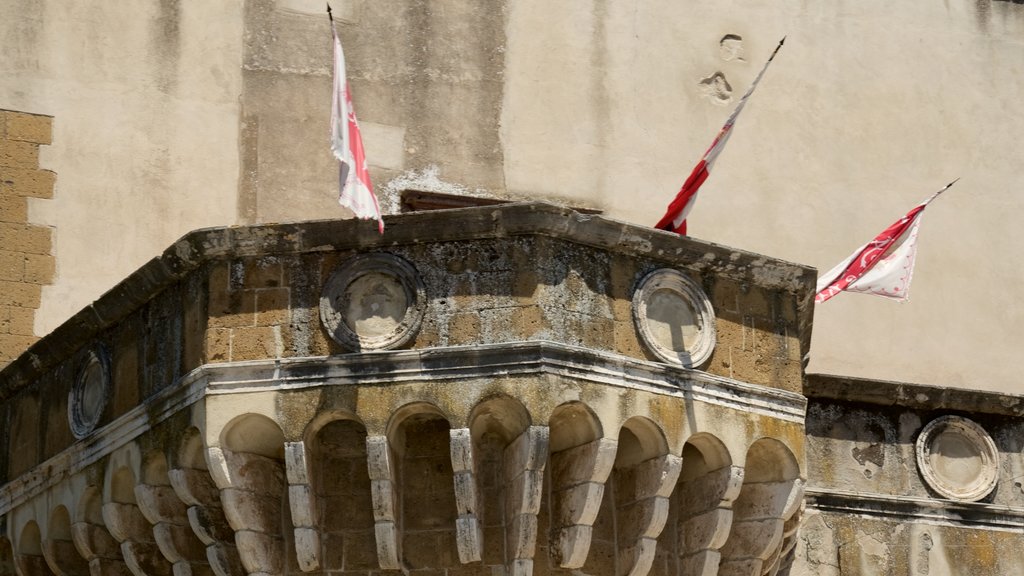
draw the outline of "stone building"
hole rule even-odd
[[[1011,574],[1023,571],[1022,406],[1020,397],[805,375],[802,361],[810,342],[814,269],[546,204],[512,204],[389,216],[384,237],[353,220],[207,229],[187,235],[0,371],[5,437],[0,509],[6,525],[6,573],[42,575],[433,574],[753,575],[798,574]]]
[[[291,574],[569,576],[1024,574],[1024,417],[1009,329],[1024,312],[1011,290],[978,291],[978,284],[1016,285],[1024,272],[1008,266],[1020,249],[1017,146],[1024,118],[1005,114],[1024,87],[1024,5],[1003,0],[809,5],[802,2],[565,2],[346,1],[336,8],[374,180],[388,216],[383,237],[363,221],[335,220],[336,168],[324,142],[329,92],[329,38],[321,3],[310,0],[163,0],[148,2],[0,0],[0,533],[0,573],[38,576]],[[778,258],[828,267],[911,205],[958,174],[964,180],[929,211],[911,306],[852,296],[813,306],[814,269]],[[703,192],[686,239],[649,228],[779,37],[788,39]]]

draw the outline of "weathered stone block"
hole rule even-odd
[[[278,327],[241,327],[231,329],[231,360],[236,361],[279,357],[278,351],[280,340]]]
[[[0,178],[0,196],[12,196],[51,199],[53,195],[53,191],[56,178],[56,174],[50,171],[31,168],[25,168],[5,167]]]
[[[591,525],[600,508],[604,493],[605,485],[591,482],[574,486],[565,490],[553,493],[552,525],[561,527],[579,524]]]
[[[0,222],[21,223],[27,222],[28,218],[28,206],[27,199],[23,196],[17,195],[7,192],[0,191]]]
[[[0,111],[6,124],[6,139],[29,142],[41,145],[49,145],[52,141],[52,117],[13,111]]]
[[[268,494],[260,494],[244,490],[226,489],[222,490],[221,499],[224,506],[223,510],[230,525],[236,530],[269,530],[273,526],[275,531],[280,521],[281,509],[281,497]]]
[[[0,281],[0,305],[7,306],[29,308],[35,309],[39,307],[40,301],[41,287],[37,285],[12,282]]]
[[[0,140],[0,166],[16,168],[37,168],[39,164],[38,144],[29,142],[10,140]]]
[[[186,507],[176,494],[171,486],[156,486],[140,484],[135,486],[136,499],[140,510],[150,523],[166,522],[174,524],[187,524]]]
[[[47,284],[52,281],[55,273],[55,259],[53,256],[40,254],[25,254],[24,282],[38,284]]]
[[[378,565],[373,532],[354,532],[346,533],[343,540],[344,554],[343,570],[348,571],[377,569]]]
[[[286,288],[267,288],[255,290],[255,322],[257,326],[287,325],[291,320],[290,299],[290,290]]]
[[[14,335],[31,336],[35,335],[34,324],[35,309],[12,306],[7,308],[9,333]],[[0,311],[0,327],[3,323],[3,313]],[[4,331],[0,328],[0,332]]]
[[[733,511],[725,508],[716,508],[697,516],[692,517],[680,524],[680,549],[682,554],[689,554],[706,549],[718,549],[723,545],[728,537],[733,517]]]
[[[51,239],[51,228],[26,224],[0,222],[0,246],[9,251],[36,254],[50,254],[52,246]]]
[[[247,530],[236,531],[235,540],[242,563],[250,574],[258,573],[275,574],[282,574],[284,559],[282,552],[282,543],[279,539],[264,533]]]
[[[265,288],[273,288],[282,286],[283,282],[283,269],[279,257],[275,256],[267,256],[256,260],[247,262],[245,266],[244,275],[244,285],[246,289]]]

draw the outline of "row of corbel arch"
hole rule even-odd
[[[289,440],[271,414],[246,413],[230,418],[221,430],[153,431],[113,452],[103,461],[11,512],[7,519],[10,561],[19,576],[147,575],[162,576],[310,573],[435,567],[409,544],[412,538],[429,532],[454,547],[452,563],[469,567],[503,565],[512,576],[581,570],[586,573],[643,576],[650,574],[728,574],[773,575],[781,569],[794,545],[803,493],[799,462],[781,439],[766,437],[727,441],[713,431],[695,433],[673,451],[661,423],[646,415],[614,423],[604,422],[583,401],[560,403],[540,425],[518,399],[498,396],[478,403],[461,426],[435,404],[414,401],[393,412],[385,428],[367,426],[357,413],[333,410],[316,414],[299,437]],[[364,546],[347,546],[346,538]],[[603,546],[609,554],[592,554]]]

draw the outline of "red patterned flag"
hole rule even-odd
[[[925,209],[929,203],[954,184],[955,180],[915,207],[869,242],[831,270],[819,277],[816,290],[815,303],[823,303],[842,291],[868,293],[904,301],[908,298],[916,255],[916,243],[919,225]]]
[[[329,6],[328,7],[333,37],[333,94],[331,124],[331,151],[340,162],[339,173],[340,190],[339,203],[350,210],[360,219],[377,219],[379,232],[383,235],[384,225],[377,200],[373,192],[366,161],[360,130],[352,104],[351,96],[346,77],[344,55]]]
[[[785,42],[783,37],[763,67],[739,102],[702,158],[695,167],[655,228],[675,232],[682,235],[686,235],[686,219],[695,202],[698,189],[708,177],[712,166],[731,135],[732,129],[739,114],[764,74],[772,60]]]

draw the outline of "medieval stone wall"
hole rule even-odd
[[[30,223],[29,204],[36,199],[49,199],[53,197],[55,174],[39,167],[39,146],[51,144],[51,117],[0,109],[0,368],[6,365],[38,339],[34,327],[35,312],[40,307],[42,286],[52,282],[55,271],[55,261],[52,255],[53,233],[51,228]]]

